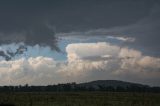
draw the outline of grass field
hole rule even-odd
[[[16,106],[160,106],[160,94],[146,93],[129,93],[103,92],[61,92],[59,93],[0,93],[0,103],[8,103],[13,104]]]

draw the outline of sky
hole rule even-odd
[[[153,86],[160,86],[160,10],[160,0],[82,0],[25,0],[9,0],[5,1],[0,0],[0,85],[22,85],[26,84],[33,85],[44,85],[61,83],[74,82],[81,83],[96,80],[120,80],[145,84]]]

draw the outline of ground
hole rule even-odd
[[[42,92],[40,93],[0,93],[0,103],[13,104],[16,106],[160,106],[160,94],[152,93],[135,93],[117,92],[57,92],[59,93],[53,92]]]

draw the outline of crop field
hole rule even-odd
[[[50,92],[32,93],[22,93],[18,92],[20,93],[0,93],[0,104],[12,104],[15,106],[160,106],[160,94],[152,93],[131,93],[123,92],[125,93],[119,92],[56,92]]]

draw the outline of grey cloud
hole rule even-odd
[[[100,0],[102,1],[94,0],[81,0],[77,1],[73,0],[47,1],[38,0],[32,1],[26,1],[16,0],[14,1],[0,1],[0,16],[1,14],[0,21],[0,44],[15,42],[23,42],[29,45],[33,45],[37,44],[44,45],[48,45],[55,49],[59,51],[57,45],[57,38],[54,36],[55,32],[55,27],[57,33],[62,32],[81,31],[98,28],[109,28],[117,26],[122,26],[134,23],[147,15],[152,7],[158,1],[148,0],[138,0],[140,1],[124,0],[121,1],[117,0]]]
[[[50,21],[46,18],[53,16],[48,13],[49,9],[50,6],[45,2],[39,2],[23,1],[17,0],[15,1],[0,1],[0,16],[1,14],[0,21],[0,44],[6,44],[23,42],[27,45],[34,45],[38,44],[42,46],[49,46],[53,49],[57,51],[60,51],[58,47],[57,46],[57,38],[53,35],[55,35],[55,33],[54,29],[49,26],[51,25],[48,25],[48,21]],[[49,6],[48,8],[47,5]]]
[[[65,37],[72,36],[79,39],[78,36],[81,36],[87,39],[94,36],[101,39],[105,36],[121,37],[126,38],[132,41],[135,39],[134,43],[126,42],[125,44],[129,45],[132,47],[143,49],[143,52],[146,53],[159,56],[160,53],[156,51],[160,51],[159,36],[160,18],[159,14],[160,2],[157,0],[121,0],[123,1],[115,0],[81,0],[77,1],[73,0],[47,1],[26,1],[17,0],[13,1],[0,1],[0,45],[5,44],[23,42],[27,45],[31,45],[32,46],[38,44],[41,46],[48,46],[57,51],[61,50],[57,47],[58,37],[65,36]]]
[[[127,40],[126,39],[130,40],[130,42],[124,42],[123,45],[126,45],[132,48],[138,49],[140,50],[147,55],[160,56],[160,52],[157,51],[160,51],[160,41],[159,43],[160,37],[160,15],[160,5],[157,1],[148,11],[148,14],[144,17],[140,19],[133,23],[129,23],[128,25],[117,25],[110,27],[105,27],[93,29],[86,31],[73,31],[69,33],[58,33],[57,36],[64,37],[71,36],[75,37],[75,36],[79,37],[80,35],[81,39],[91,38],[89,39],[91,39],[95,37],[105,40],[105,37],[111,37],[117,39],[121,38],[122,36],[123,40]],[[112,22],[114,23],[113,20]],[[119,18],[118,16],[117,18]],[[106,20],[107,22],[107,19]]]
[[[7,61],[11,59],[11,57],[7,55],[4,51],[0,51],[0,56],[4,58],[6,59],[4,60],[8,60]]]
[[[80,59],[84,60],[93,61],[97,61],[108,60],[113,59],[113,57],[109,55],[105,56],[87,56]]]
[[[1,36],[0,43],[0,44],[4,44],[17,43],[22,42],[27,45],[31,45],[32,46],[38,44],[42,46],[49,46],[53,49],[57,51],[60,51],[58,47],[57,48],[57,43],[58,39],[54,36],[54,31],[46,26],[44,25],[38,25],[36,26],[30,26],[30,28],[26,29],[25,29],[20,30],[19,28],[19,31],[23,31],[24,32],[12,31],[14,32],[10,31],[12,32],[9,31],[5,33],[6,32],[2,33],[1,33],[0,38]],[[0,31],[2,32],[4,31]]]
[[[2,57],[7,61],[11,60],[13,58],[17,55],[23,54],[26,50],[27,52],[27,47],[23,45],[19,45],[19,46],[15,52],[8,50],[5,51],[7,52],[1,51],[0,52],[0,56]]]

